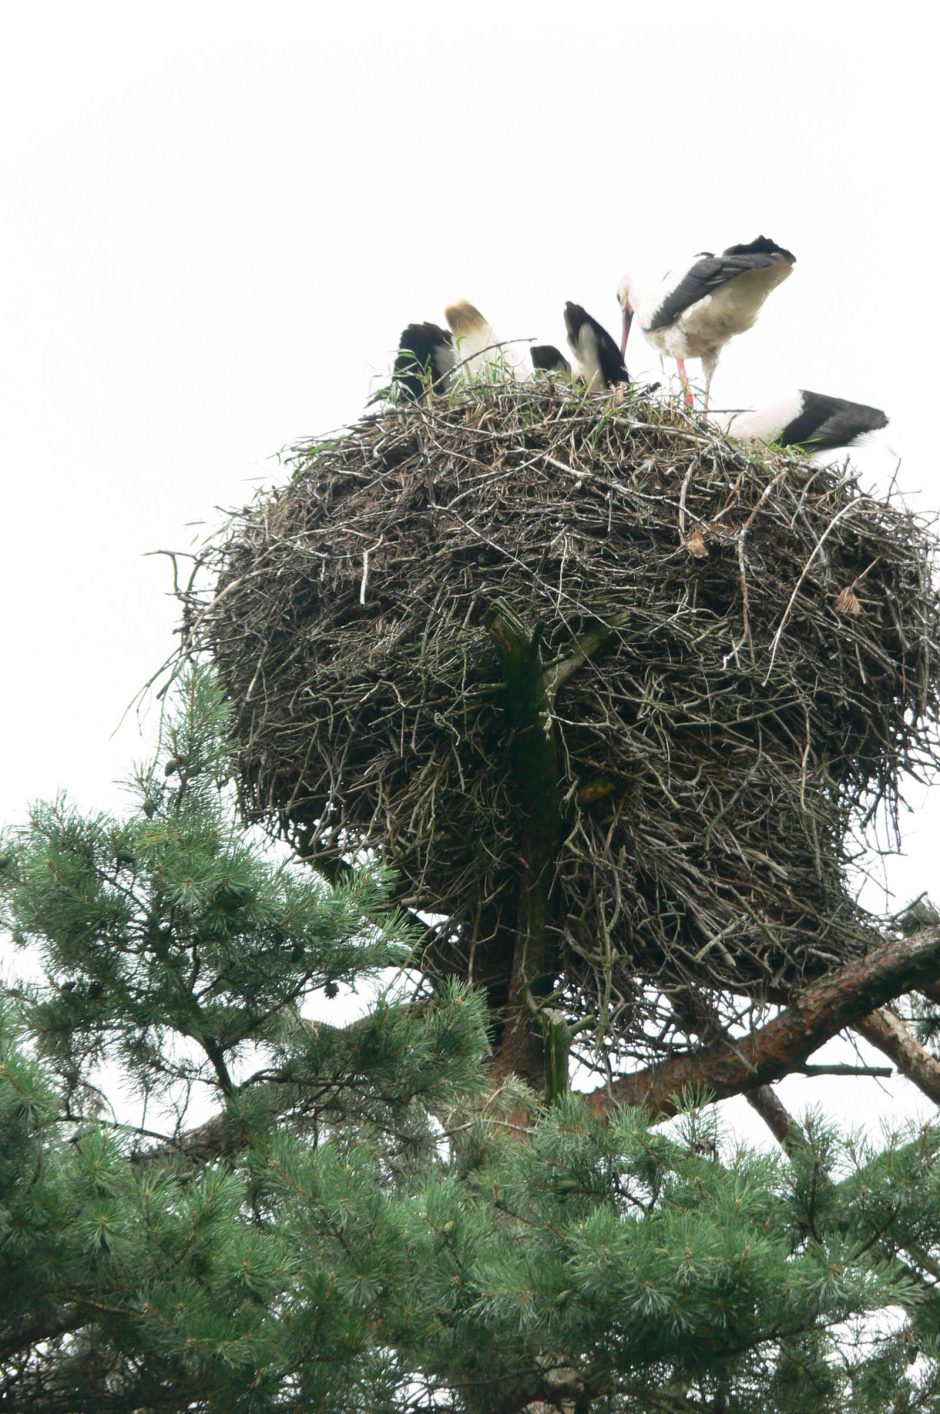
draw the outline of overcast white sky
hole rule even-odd
[[[626,268],[658,276],[680,256],[767,234],[797,254],[795,275],[769,300],[754,331],[727,347],[712,389],[715,406],[752,406],[798,385],[877,404],[894,417],[889,440],[903,458],[899,483],[926,511],[940,505],[933,437],[935,161],[935,22],[910,5],[724,4],[504,3],[318,6],[296,3],[33,4],[5,7],[0,38],[0,438],[5,502],[2,592],[6,677],[0,708],[0,819],[20,819],[29,800],[65,787],[91,808],[118,804],[114,783],[145,750],[133,721],[110,740],[125,705],[171,650],[176,613],[160,548],[184,549],[279,472],[272,456],[284,445],[355,419],[408,321],[436,319],[455,297],[471,298],[501,333],[564,343],[561,309],[572,298],[617,332],[616,284]],[[901,900],[932,884],[940,815],[935,803],[908,823],[910,857],[891,872]],[[637,342],[630,370],[660,376],[655,354]],[[868,478],[886,485],[894,465],[883,456]]]

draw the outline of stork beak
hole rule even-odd
[[[633,317],[633,311],[628,308],[624,308],[623,313],[622,338],[620,348],[621,357],[624,357],[631,326]]]

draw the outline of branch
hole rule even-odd
[[[705,1042],[723,1041],[729,1045],[733,1043],[719,1012],[703,993],[687,986],[672,992],[671,1001],[678,1017],[685,1027],[689,1028]],[[786,1153],[791,1154],[799,1147],[805,1144],[805,1139],[799,1126],[787,1110],[771,1086],[764,1085],[747,1093],[746,1100],[764,1122]]]
[[[27,1324],[14,1331],[5,1332],[0,1340],[0,1361],[5,1361],[22,1352],[27,1351],[40,1342],[51,1340],[75,1330],[88,1320],[87,1311],[78,1305],[66,1305],[58,1314],[45,1317],[37,1317]]]
[[[570,655],[547,666],[543,674],[546,694],[549,703],[553,705],[559,689],[572,676],[603,646],[611,639],[615,630],[611,623],[597,625],[586,633],[578,640],[576,649]]]
[[[527,861],[545,867],[554,866],[556,851],[564,835],[565,817],[560,781],[560,771],[550,703],[539,651],[540,630],[530,632],[507,607],[498,603],[487,614],[487,628],[496,648],[506,689],[506,710],[512,730],[510,755],[524,813],[528,842],[538,859]]]
[[[860,1019],[852,1025],[857,1032],[891,1059],[900,1071],[936,1103],[940,1105],[940,1064],[916,1039],[896,1014],[885,1007]]]
[[[768,1025],[731,1044],[723,1041],[624,1077],[584,1097],[593,1112],[602,1116],[615,1106],[641,1106],[664,1117],[678,1112],[682,1091],[705,1091],[716,1101],[766,1085],[791,1072],[828,1039],[898,995],[936,977],[940,963],[940,931],[931,926],[901,940],[891,940],[859,960],[812,984]]]
[[[544,1007],[538,1012],[542,1030],[546,1072],[545,1103],[550,1106],[555,1100],[569,1092],[569,1058],[571,1039],[571,1031],[567,1024],[563,1013],[553,1007]]]
[[[933,980],[922,984],[918,990],[922,992],[928,999],[936,1003],[940,1003],[940,981]]]
[[[877,1078],[890,1078],[894,1073],[894,1069],[890,1067],[870,1066],[860,1066],[849,1064],[834,1063],[822,1065],[810,1065],[806,1064],[794,1067],[790,1073],[799,1074],[810,1077],[829,1076]]]
[[[805,1144],[805,1140],[798,1124],[768,1084],[746,1093],[747,1101],[768,1127],[783,1149],[788,1154]]]

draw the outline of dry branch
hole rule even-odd
[[[804,1142],[800,1128],[776,1094],[771,1086],[765,1085],[746,1092],[746,1098],[749,1104],[764,1121],[785,1152],[790,1153]]]

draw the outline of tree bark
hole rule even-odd
[[[887,1008],[882,1008],[859,1019],[853,1026],[856,1031],[890,1058],[900,1070],[936,1104],[940,1104],[940,1063],[919,1043],[896,1014]]]
[[[749,1104],[763,1120],[786,1154],[791,1153],[805,1142],[798,1124],[768,1084],[747,1092],[746,1097]]]

